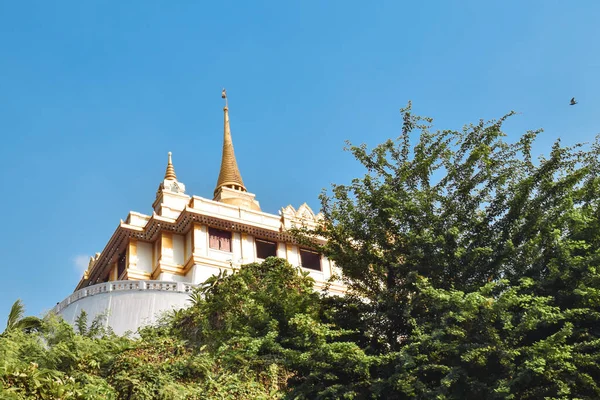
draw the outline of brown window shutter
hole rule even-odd
[[[225,251],[231,252],[231,238],[229,237],[225,237],[221,238],[221,248],[224,252]]]
[[[209,244],[210,248],[219,250],[224,251],[231,252],[231,241],[232,233],[228,231],[225,231],[214,228],[209,228]]]

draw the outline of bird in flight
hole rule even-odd
[[[570,102],[570,105],[575,105],[579,102],[576,101],[574,97],[573,97]]]

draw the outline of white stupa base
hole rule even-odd
[[[116,334],[122,335],[128,332],[135,333],[139,327],[154,323],[161,314],[169,311],[183,308],[190,305],[189,296],[195,285],[178,282],[152,281],[133,281],[129,280],[108,282],[91,286],[78,290],[57,305],[53,310],[68,323],[73,324],[83,309],[87,313],[89,325],[98,315],[105,314],[104,324],[111,327]]]

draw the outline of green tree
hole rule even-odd
[[[368,358],[357,344],[340,338],[350,333],[321,322],[323,310],[321,297],[313,288],[314,281],[307,273],[281,259],[269,258],[263,262],[245,265],[233,274],[216,276],[208,280],[199,291],[200,296],[194,296],[194,306],[177,313],[170,328],[170,336],[179,336],[199,349],[212,355],[220,366],[234,376],[244,375],[249,381],[260,380],[269,391],[269,398],[279,398],[285,394],[291,398],[311,398],[315,392],[331,398],[351,398],[368,390]]]
[[[488,283],[477,291],[467,292],[435,288],[424,278],[415,276],[417,289],[409,311],[413,317],[410,321],[413,333],[401,350],[379,357],[374,375],[373,392],[388,398],[456,399],[549,399],[598,398],[600,390],[597,384],[597,369],[595,365],[598,353],[598,344],[576,337],[576,323],[572,317],[572,310],[564,310],[557,306],[552,296],[531,295],[536,283],[531,278],[523,278],[518,285],[512,285],[506,280]],[[591,349],[594,357],[589,359]]]
[[[281,259],[269,258],[264,262],[245,265],[232,274],[222,273],[208,279],[192,296],[194,302],[193,306],[176,314],[174,334],[179,335],[199,346],[216,347],[247,338],[256,338],[262,340],[267,337],[273,337],[277,343],[286,340],[293,329],[289,322],[295,317],[301,314],[313,319],[318,318],[319,306],[319,296],[313,289],[313,280],[309,276]]]
[[[401,136],[368,150],[365,145],[347,147],[367,171],[365,177],[354,179],[350,185],[336,185],[321,197],[324,222],[316,231],[300,230],[302,241],[314,241],[314,235],[328,240],[319,249],[340,266],[352,293],[344,299],[331,299],[324,320],[354,333],[349,337],[372,357],[370,395],[388,398],[491,398],[495,396],[521,398],[597,398],[600,373],[597,367],[599,322],[598,231],[599,201],[598,142],[585,151],[582,146],[564,147],[557,141],[548,156],[533,160],[531,148],[539,131],[526,132],[516,143],[507,143],[501,126],[513,113],[498,120],[466,126],[462,131],[432,131],[432,120],[413,115],[410,105],[402,110],[403,124]],[[490,358],[463,355],[471,348],[489,348]],[[479,310],[488,302],[495,305],[492,312]],[[556,355],[548,360],[543,351]],[[517,337],[510,329],[519,326]]]

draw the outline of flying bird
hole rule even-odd
[[[573,97],[570,102],[570,105],[575,105],[579,102],[576,101],[574,97]]]

